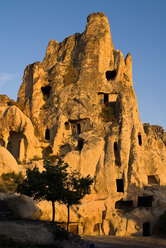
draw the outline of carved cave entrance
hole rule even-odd
[[[8,139],[7,150],[14,156],[16,160],[20,159],[20,156],[24,157],[24,140],[25,136],[20,132],[10,131],[9,137]],[[23,140],[23,144],[22,142]]]
[[[117,192],[124,192],[124,184],[123,179],[116,179]]]
[[[81,126],[79,122],[77,125],[77,134],[80,134],[81,132]]]
[[[51,88],[52,87],[48,85],[44,87],[41,87],[41,89],[43,96],[43,100],[46,101],[50,96]]]
[[[106,77],[108,81],[110,80],[114,80],[115,79],[117,74],[116,70],[112,70],[110,71],[106,71]]]
[[[145,222],[144,224],[143,222],[143,236],[150,236],[150,223],[149,222]]]
[[[81,151],[83,147],[84,143],[84,140],[83,139],[79,139],[78,142],[78,146],[77,147],[78,151]]]
[[[152,207],[153,196],[140,196],[142,197],[138,197],[138,207]]]
[[[138,135],[138,142],[141,147],[142,145],[142,138],[140,132]]]
[[[120,162],[120,156],[117,142],[114,142],[114,153],[115,161],[115,165],[120,166],[121,165]]]
[[[45,140],[50,140],[50,130],[47,128],[45,131]]]
[[[110,102],[109,101],[109,94],[104,94],[104,103]]]

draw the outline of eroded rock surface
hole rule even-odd
[[[45,57],[42,63],[38,62],[27,66],[24,72],[23,82],[18,93],[17,103],[8,103],[9,99],[5,96],[0,98],[1,107],[0,136],[1,145],[5,147],[19,160],[29,159],[36,155],[40,156],[49,154],[54,155],[59,154],[69,163],[72,168],[77,170],[83,175],[91,174],[94,179],[94,183],[91,190],[91,194],[85,197],[81,206],[73,208],[72,221],[80,222],[80,233],[93,234],[139,235],[146,231],[150,233],[158,217],[166,208],[166,191],[165,187],[166,175],[166,135],[163,129],[158,126],[143,125],[140,120],[136,96],[133,88],[132,73],[132,58],[129,54],[124,58],[120,50],[115,50],[112,42],[109,24],[104,13],[95,13],[88,16],[86,30],[81,34],[77,33],[67,38],[60,43],[52,39],[48,45]],[[56,218],[60,221],[66,221],[65,211],[63,206],[57,206],[58,211]],[[43,215],[49,217],[49,206],[45,208],[45,202],[39,205],[43,210]]]

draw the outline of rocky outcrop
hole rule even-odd
[[[8,150],[1,146],[0,147],[0,175],[4,173],[13,172],[13,171],[17,173],[21,171],[21,166],[18,165],[17,162]]]
[[[18,94],[17,106],[7,105],[8,98],[1,99],[1,117],[0,126],[1,144],[9,150],[16,158],[21,160],[31,158],[35,155],[54,155],[58,154],[75,169],[85,176],[90,173],[94,178],[94,183],[91,190],[91,194],[83,199],[83,204],[78,208],[73,208],[73,219],[81,223],[80,233],[89,234],[111,234],[122,235],[139,234],[146,231],[145,226],[150,232],[158,217],[165,208],[165,200],[166,146],[165,131],[159,126],[142,125],[139,116],[137,101],[133,87],[132,72],[132,58],[129,54],[124,58],[120,50],[115,50],[112,42],[109,24],[104,13],[94,13],[88,17],[85,31],[81,34],[77,33],[67,38],[59,44],[55,39],[49,42],[44,60],[27,66],[24,72],[23,81]],[[62,207],[57,207],[59,214],[57,220],[65,221],[66,217]],[[44,210],[49,210],[41,205]],[[13,149],[17,148],[17,153]]]

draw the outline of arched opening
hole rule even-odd
[[[141,196],[139,197],[138,198],[138,207],[152,207],[153,196]]]
[[[46,140],[50,140],[50,130],[47,128],[45,131],[45,138]]]
[[[138,135],[138,142],[141,147],[142,145],[142,138],[140,132]]]
[[[110,71],[106,71],[106,77],[108,81],[110,80],[114,80],[115,79],[117,74],[116,70],[112,70]]]
[[[20,159],[20,155],[24,157],[24,140],[25,136],[20,132],[10,131],[10,135],[9,136],[7,145],[7,149],[15,158],[16,159]],[[21,141],[23,141],[23,146],[21,150],[20,152],[21,145],[20,147]]]
[[[77,125],[77,134],[80,134],[81,132],[81,126],[79,122]]]
[[[124,192],[124,184],[123,179],[116,179],[117,192]]]
[[[84,140],[83,139],[79,139],[78,142],[78,147],[77,145],[78,151],[81,151],[83,147],[84,143]]]
[[[41,87],[41,90],[43,94],[43,100],[46,101],[50,96],[51,86],[48,85],[44,87]]]
[[[66,122],[64,123],[65,127],[66,130],[70,130],[70,126],[69,122]]]
[[[120,166],[120,156],[117,142],[114,142],[114,153],[115,161],[115,165]]]
[[[149,222],[145,222],[144,224],[143,222],[143,236],[150,236],[150,223]]]

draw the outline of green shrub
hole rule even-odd
[[[102,108],[102,112],[100,113],[100,117],[104,120],[102,121],[109,122],[113,122],[111,121],[116,122],[117,121],[115,116],[114,109],[110,106],[105,106]]]
[[[66,86],[76,82],[78,75],[77,71],[76,70],[72,64],[70,64],[67,68],[66,74],[64,75],[63,80],[64,85]]]
[[[3,173],[0,178],[0,192],[8,193],[9,192],[16,192],[17,188],[20,182],[21,183],[23,179],[23,176],[21,172],[19,173],[11,172],[9,173]]]

